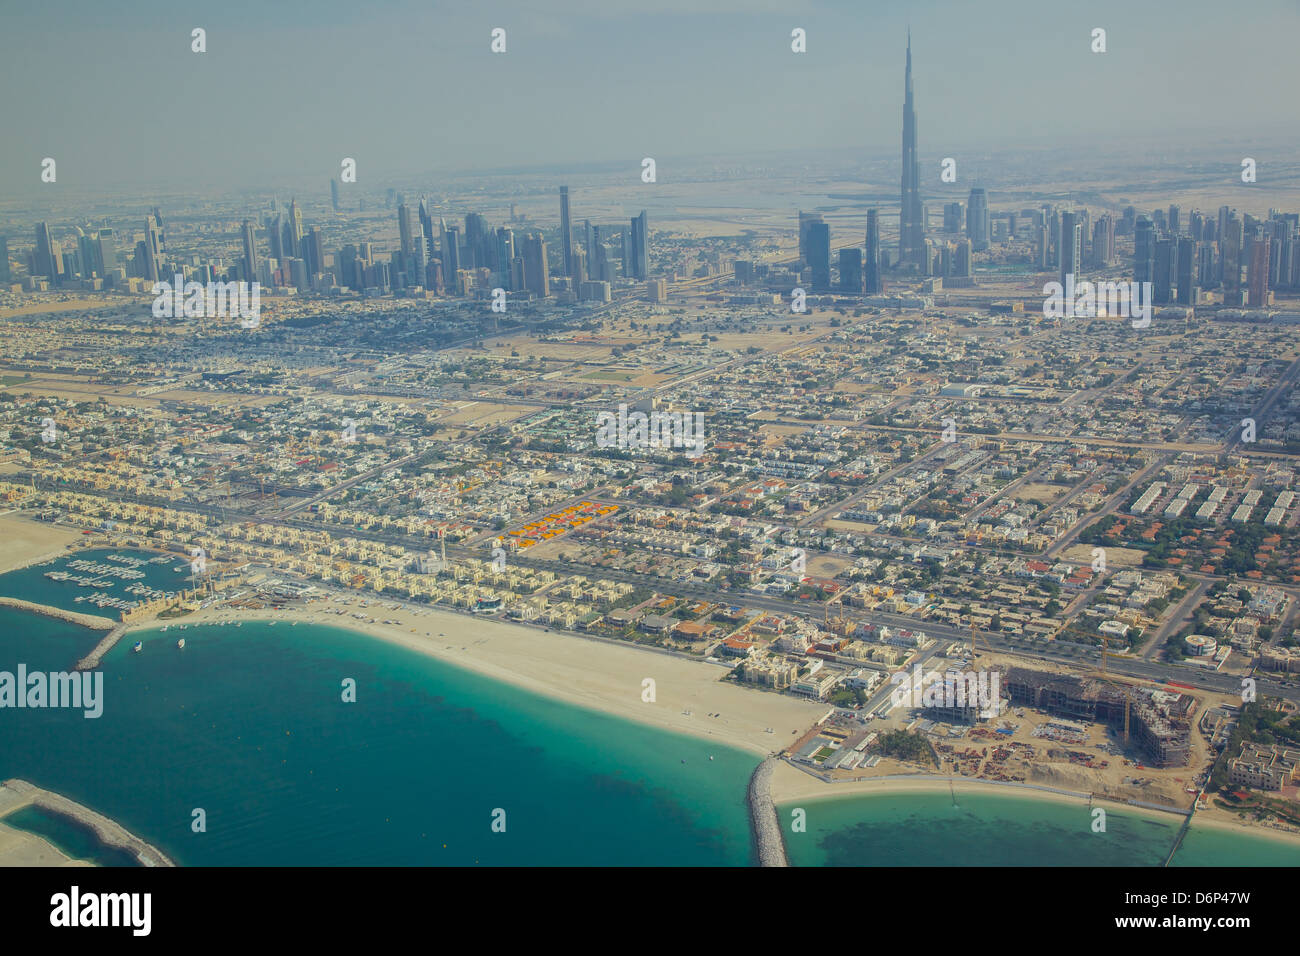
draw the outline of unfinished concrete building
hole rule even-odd
[[[1012,703],[1018,706],[1027,706],[1079,720],[1093,721],[1123,728],[1126,694],[1113,685],[1098,679],[1056,674],[1020,668],[1010,668],[1003,674],[1003,685]],[[1129,717],[1130,732],[1147,755],[1148,762],[1154,767],[1185,766],[1190,758],[1190,717],[1196,701],[1187,695],[1133,688]]]

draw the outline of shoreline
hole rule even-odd
[[[796,801],[818,801],[848,797],[897,796],[915,794],[949,793],[949,777],[935,774],[891,775],[866,780],[826,783],[780,760],[772,777],[773,802],[782,807]],[[964,787],[969,792],[1004,795],[1077,806],[1088,806],[1088,794],[1045,788],[1036,785],[1024,786],[957,776],[952,778],[951,785],[954,791]],[[1223,819],[1210,811],[1198,810],[1192,819],[1191,833],[1199,828],[1242,833],[1300,848],[1300,834]],[[1091,804],[1180,826],[1187,813],[1173,807],[1165,811],[1094,795]]]
[[[15,778],[0,782],[0,798],[3,802],[0,812],[0,820],[12,813],[27,806],[35,806],[80,825],[89,830],[103,847],[119,850],[134,856],[141,867],[175,867],[173,861],[151,844],[127,830],[115,821],[86,806],[57,793],[36,786],[25,780]],[[67,859],[71,860],[64,851],[53,848]],[[54,847],[48,839],[41,837],[43,841]]]
[[[208,609],[168,621],[153,620],[129,625],[127,633],[159,634],[166,625],[168,638],[185,624],[184,638],[201,639],[202,631],[190,634],[199,624],[244,622],[300,623],[327,626],[381,640],[463,669],[557,701],[658,728],[718,742],[763,758],[781,751],[828,711],[828,704],[775,695],[723,682],[724,667],[631,645],[623,646],[522,623],[470,617],[433,606],[404,605],[400,611],[386,606],[401,599],[367,599],[372,606],[367,611],[399,624],[355,620],[348,612],[341,615],[315,608],[293,608],[280,611]],[[655,701],[643,701],[643,680],[654,680]]]

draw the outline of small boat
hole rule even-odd
[[[180,638],[177,643],[177,648],[182,650],[185,646],[185,638]]]
[[[133,651],[137,653],[141,652],[143,646],[141,641],[136,641],[133,647]]]
[[[169,629],[169,625],[165,625],[161,628],[161,632],[165,632]]]
[[[681,763],[684,764],[686,763],[685,758],[681,759]]]
[[[709,758],[710,762],[714,760],[714,756],[710,754]]]

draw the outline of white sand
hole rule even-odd
[[[369,608],[359,609],[357,597],[342,616],[320,610],[345,606],[321,601],[304,610],[264,611],[205,610],[174,621],[169,638],[181,622],[192,626],[176,635],[191,641],[202,641],[202,630],[194,631],[193,623],[209,620],[297,620],[359,631],[543,695],[651,725],[714,740],[764,756],[785,748],[829,710],[830,706],[720,681],[727,671],[721,666],[620,644],[429,608],[391,610],[393,600],[371,599]],[[654,680],[655,702],[642,702],[643,679]],[[349,616],[358,612],[378,619],[367,624]],[[398,626],[378,623],[389,619],[401,621]],[[168,622],[151,622],[143,627],[154,628]]]

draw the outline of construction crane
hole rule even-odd
[[[824,625],[826,630],[830,630],[829,625],[829,610],[832,605],[837,605],[837,624],[842,624],[844,620],[844,613],[842,600],[848,589],[842,587],[836,594],[825,602],[824,607]]]
[[[1123,741],[1125,746],[1129,745],[1130,731],[1130,716],[1132,701],[1132,693],[1128,686],[1117,681],[1107,672],[1106,665],[1107,658],[1110,654],[1108,644],[1108,636],[1104,631],[1101,635],[1102,641],[1102,647],[1098,677],[1120,691],[1124,698],[1124,714]]]

